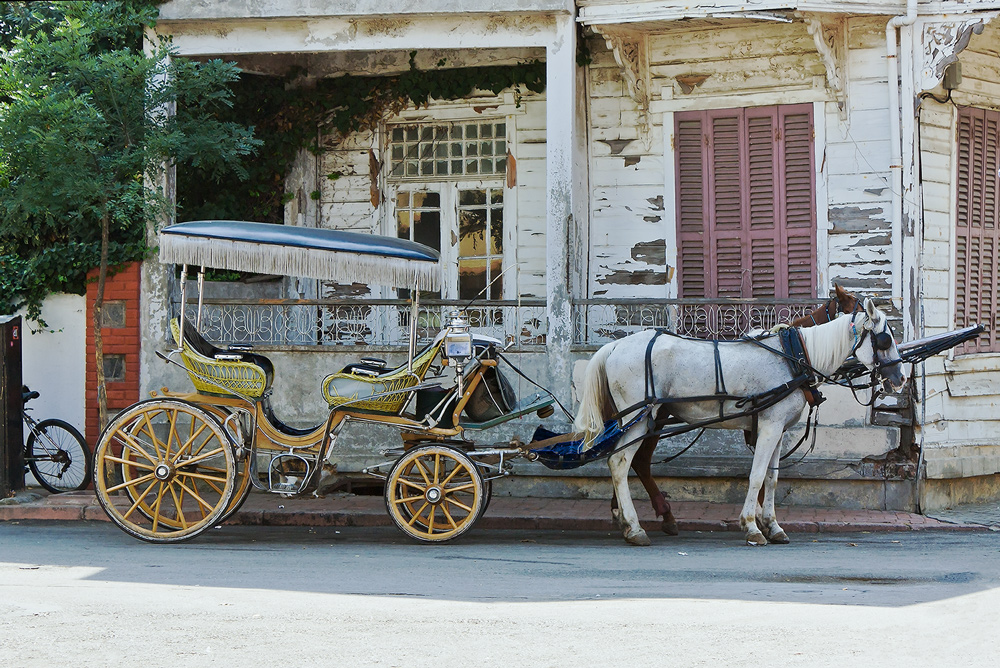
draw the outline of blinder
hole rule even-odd
[[[874,349],[881,351],[886,351],[891,349],[893,344],[893,338],[887,331],[883,331],[873,335],[872,341]]]

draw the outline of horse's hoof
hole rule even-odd
[[[788,537],[786,533],[782,530],[766,538],[770,543],[779,544],[787,544],[790,542]]]
[[[767,545],[768,541],[762,533],[758,532],[748,533],[746,539],[746,544],[754,547]]]
[[[636,546],[650,546],[651,542],[648,536],[644,530],[640,528],[636,531],[626,533],[624,537],[627,543]]]
[[[669,522],[664,520],[661,526],[663,533],[671,536],[675,536],[679,535],[679,529],[676,521]]]

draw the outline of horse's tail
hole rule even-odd
[[[580,406],[574,424],[576,430],[584,433],[585,442],[589,444],[603,429],[605,421],[613,417],[617,410],[611,395],[606,373],[606,360],[618,342],[612,342],[605,345],[596,353],[588,364],[580,391]]]

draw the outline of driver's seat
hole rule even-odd
[[[261,355],[252,353],[249,345],[235,344],[223,350],[206,341],[189,320],[185,320],[183,342],[181,348],[181,358],[197,391],[202,393],[228,396],[235,395],[258,399],[262,397],[273,381],[273,365],[269,359]],[[180,340],[178,317],[170,322],[172,334],[175,342]]]

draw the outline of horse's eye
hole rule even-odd
[[[873,336],[873,345],[875,349],[885,351],[891,349],[893,342],[892,336],[887,332],[883,331]]]

